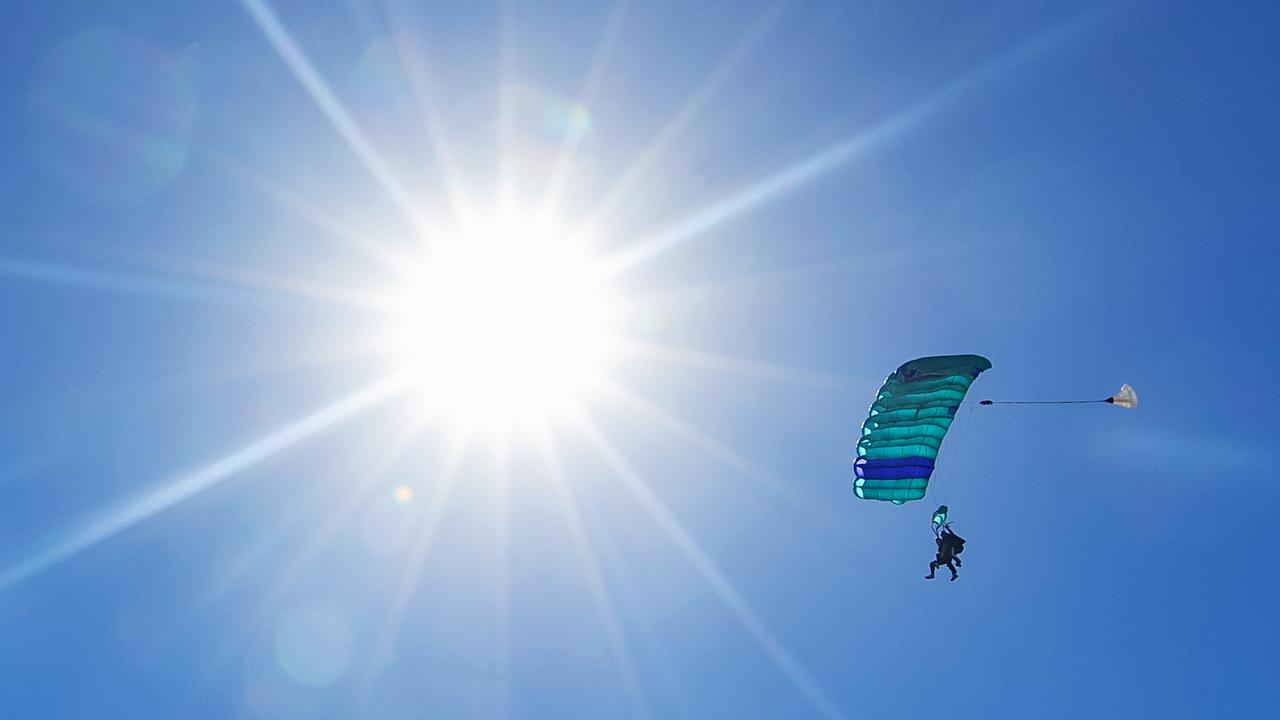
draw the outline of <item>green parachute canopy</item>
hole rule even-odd
[[[889,376],[877,394],[862,428],[854,464],[854,488],[857,498],[888,501],[898,504],[923,498],[942,442],[969,387],[981,372],[991,368],[990,360],[977,355],[955,355],[921,358],[905,363]]]
[[[932,517],[932,524],[935,531],[946,524],[949,510],[947,505],[941,505],[934,513]]]

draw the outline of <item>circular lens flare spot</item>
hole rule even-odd
[[[350,659],[351,635],[345,622],[337,614],[317,609],[310,609],[298,613],[287,619],[278,630],[275,637],[276,658],[281,667],[299,684],[309,686],[326,686],[341,677],[347,668]]]

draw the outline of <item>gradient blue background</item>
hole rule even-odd
[[[393,437],[405,428],[403,401],[364,411],[71,554],[75,534],[378,378],[379,359],[350,353],[370,324],[369,312],[324,299],[316,288],[368,289],[388,280],[387,269],[313,220],[319,214],[381,244],[411,246],[409,223],[240,4],[129,2],[9,3],[0,32],[0,574],[0,718],[586,718],[905,717],[1002,718],[1263,717],[1280,714],[1274,541],[1280,260],[1279,7],[1273,3],[918,3],[580,2],[454,3],[276,2],[274,12],[398,181],[433,215],[447,212],[446,180],[386,39],[411,47],[467,188],[482,200],[495,181],[498,100],[505,98],[525,169],[554,158],[566,128],[555,113],[579,98],[589,114],[562,214],[571,220],[593,207],[674,116],[684,118],[607,222],[609,252],[671,227],[690,232],[621,278],[642,309],[625,330],[650,343],[696,352],[627,360],[614,369],[619,381],[750,463],[749,468],[624,403],[594,402],[591,415],[688,536],[682,536],[628,491],[588,437],[560,426],[556,438],[598,573],[577,546],[539,454],[519,435],[504,461],[485,437],[473,442],[402,617],[392,611],[410,556],[395,534],[426,510],[453,428],[436,424],[393,456]],[[913,356],[974,352],[993,360],[971,398],[1101,398],[1126,381],[1139,389],[1141,408],[961,408],[926,501],[900,507],[854,500],[849,469],[857,429],[883,376]],[[942,501],[969,542],[959,582],[922,581],[933,547],[927,520]],[[581,91],[613,12],[620,27],[589,101]],[[406,507],[390,499],[400,483],[417,493]],[[545,184],[545,167],[522,178],[530,192]]]

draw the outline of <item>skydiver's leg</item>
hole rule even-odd
[[[929,562],[930,571],[929,575],[925,576],[927,580],[928,579],[932,579],[935,577],[935,573],[938,566],[938,562],[934,561]]]
[[[958,574],[956,568],[952,563],[953,558],[946,563],[947,567],[952,571],[951,580],[953,581],[958,578]]]

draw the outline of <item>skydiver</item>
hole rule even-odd
[[[938,549],[934,561],[929,562],[930,572],[925,579],[933,579],[938,568],[945,564],[951,571],[951,581],[957,580],[958,574],[956,566],[962,566],[962,563],[955,553],[956,545],[953,539],[957,537],[947,529],[934,539]]]

